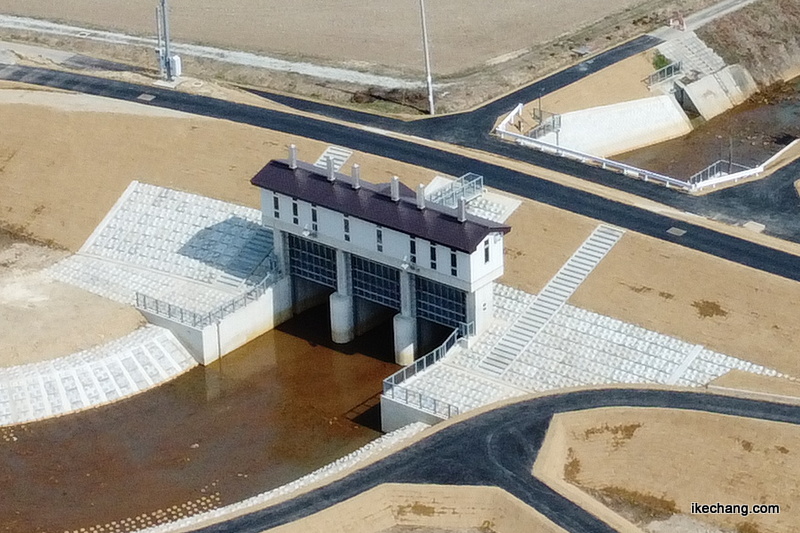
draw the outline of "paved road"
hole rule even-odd
[[[509,112],[517,103],[530,101],[574,82],[581,78],[660,43],[660,39],[650,36],[643,36],[564,70],[469,112],[410,121],[402,121],[292,97],[254,90],[253,93],[296,109],[351,122],[447,142],[500,155],[571,175],[646,198],[671,207],[735,225],[753,220],[766,225],[766,234],[800,243],[800,199],[795,192],[793,184],[800,176],[800,160],[766,178],[702,196],[692,196],[649,183],[632,179],[613,172],[565,160],[556,156],[504,142],[489,134],[497,117]],[[731,0],[719,4],[709,11],[711,17],[741,6],[751,0]]]
[[[199,115],[225,119],[341,145],[449,174],[457,175],[471,171],[484,175],[487,185],[660,239],[669,241],[793,280],[800,281],[800,257],[763,246],[702,227],[682,222],[635,207],[472,158],[346,126],[272,110],[152,87],[38,68],[0,65],[0,78],[53,87],[140,103],[142,93],[156,97],[148,104]],[[590,168],[573,161],[557,158],[558,171],[587,178],[604,171]],[[643,188],[655,189],[647,184],[610,173],[610,178],[635,184]],[[545,155],[508,144],[509,149],[522,156],[534,154]],[[673,225],[688,232],[679,238],[666,232]]]
[[[800,407],[700,393],[635,389],[609,389],[567,393],[533,399],[485,413],[444,429],[397,453],[331,484],[281,504],[199,530],[205,533],[235,532],[239,533],[258,532],[296,520],[357,495],[382,483],[397,483],[498,486],[536,509],[560,526],[573,533],[614,533],[613,529],[532,476],[531,471],[553,414],[600,407],[624,406],[643,407],[662,407],[741,416],[772,421],[800,424]]]

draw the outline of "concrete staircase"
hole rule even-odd
[[[499,376],[526,350],[544,326],[548,323],[591,272],[622,236],[625,231],[611,226],[601,225],[594,231],[552,279],[548,283],[533,302],[515,321],[486,357],[479,363],[478,368],[493,375]]]
[[[314,164],[314,166],[323,169],[327,169],[327,160],[329,157],[333,160],[334,171],[338,172],[354,152],[345,148],[336,146],[329,146]]]
[[[659,51],[670,60],[683,63],[683,72],[690,75],[695,72],[697,78],[713,74],[726,66],[725,61],[692,32],[688,32],[685,36],[664,42],[657,47]]]

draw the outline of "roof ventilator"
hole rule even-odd
[[[390,188],[391,196],[391,201],[398,202],[400,198],[399,185],[399,179],[397,176],[393,176],[391,182]]]
[[[424,210],[426,206],[426,202],[424,193],[425,191],[425,187],[423,184],[419,184],[417,188],[416,195],[416,205],[419,210]]]
[[[332,158],[328,156],[327,161],[327,180],[332,183],[335,181],[336,177],[335,178],[334,162]]]
[[[352,189],[357,190],[361,188],[360,179],[360,165],[356,164],[353,164],[352,169]]]

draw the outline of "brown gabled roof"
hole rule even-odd
[[[272,160],[250,180],[256,186],[321,206],[392,229],[453,248],[471,254],[489,234],[497,232],[508,233],[511,227],[470,215],[462,223],[458,219],[456,211],[428,202],[423,210],[417,209],[415,193],[403,184],[400,188],[400,201],[391,201],[389,184],[373,184],[362,180],[360,189],[352,189],[352,177],[336,172],[334,182],[327,181],[326,171],[304,162],[298,162],[296,169],[290,169],[288,160]]]

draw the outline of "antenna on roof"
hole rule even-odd
[[[297,148],[295,144],[290,144],[289,149],[289,168],[295,170],[293,169],[297,169]]]
[[[361,188],[360,179],[360,167],[357,163],[352,165],[352,189],[357,190]]]
[[[458,200],[458,220],[462,223],[466,221],[466,200],[462,195]]]
[[[425,187],[422,183],[417,186],[416,197],[416,204],[418,209],[421,210],[425,209],[426,205],[426,200],[424,194]]]
[[[330,183],[335,181],[335,175],[334,164],[333,159],[329,156],[328,156],[326,161],[327,167],[327,179]]]
[[[393,176],[390,184],[391,200],[395,202],[399,201],[400,196],[399,195],[399,179],[397,176]]]

